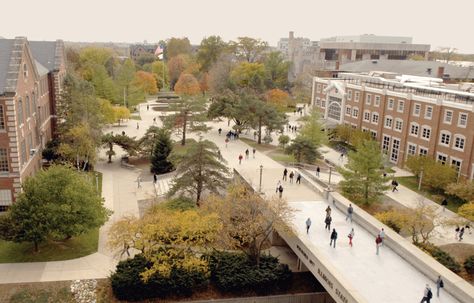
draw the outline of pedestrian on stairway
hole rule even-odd
[[[287,177],[288,171],[286,167],[283,172],[283,181],[287,181]]]
[[[336,244],[337,237],[337,233],[335,229],[334,228],[330,236],[331,241],[330,242],[330,247],[331,245],[332,243],[334,248],[335,248]]]
[[[347,210],[346,222],[349,218],[351,223],[352,223],[353,208],[352,205],[353,204],[349,204],[349,206]]]
[[[296,184],[301,184],[301,174],[299,173],[298,172],[296,180]]]
[[[468,224],[467,222],[465,228],[469,233],[470,235],[471,233],[471,229],[469,221]]]
[[[308,216],[308,219],[306,221],[306,229],[308,235],[309,231],[309,230],[311,226],[311,220]]]
[[[243,158],[244,157],[240,154],[238,158],[239,160],[239,164],[241,164],[241,162]]]
[[[250,150],[246,149],[245,154],[246,159],[250,158],[249,157],[249,151]]]
[[[158,183],[157,182],[157,176],[155,172],[153,175],[154,184]]]
[[[330,231],[331,221],[332,223],[332,218],[331,216],[327,216],[325,219],[325,230],[326,228],[329,232]]]
[[[321,167],[317,166],[316,171],[316,175],[319,179],[320,175],[320,168]]]
[[[354,230],[354,229],[353,227],[348,235],[349,240],[349,244],[352,248],[353,244],[352,241],[355,233]]]
[[[294,172],[292,170],[289,175],[290,183],[293,183]]]
[[[377,236],[375,240],[376,246],[376,255],[379,255],[379,249],[380,245],[384,242],[383,241],[380,235],[380,234],[378,235]]]
[[[279,198],[282,198],[283,188],[283,187],[281,184],[278,189],[279,193]]]
[[[328,206],[325,211],[326,211],[326,217],[330,217],[331,213],[331,208],[328,204]]]
[[[252,151],[253,153],[253,158],[255,159],[256,150],[254,147]]]

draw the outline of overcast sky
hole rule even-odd
[[[198,44],[204,36],[219,35],[226,40],[234,39],[239,36],[248,36],[260,38],[267,41],[275,46],[280,37],[287,37],[290,30],[294,30],[296,37],[307,37],[313,40],[336,35],[376,34],[381,35],[412,36],[414,43],[431,44],[432,50],[442,46],[457,47],[461,53],[474,53],[474,39],[473,28],[474,0],[327,0],[131,0],[0,0],[0,36],[11,38],[18,36],[25,36],[32,40],[48,40],[61,39],[70,41],[133,42],[154,42],[171,37],[188,37],[193,44]]]

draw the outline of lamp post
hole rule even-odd
[[[260,174],[259,189],[260,194],[262,191],[262,179],[263,165],[260,165]]]
[[[332,168],[332,166],[329,166],[329,174],[328,183],[330,186],[331,182]]]
[[[423,169],[421,169],[420,174],[418,186],[418,191],[422,190],[421,189],[423,174]]]
[[[95,175],[96,183],[96,189],[98,193],[99,191],[99,184],[98,177],[99,179],[99,175],[96,171]]]

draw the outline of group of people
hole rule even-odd
[[[424,303],[425,302],[430,303],[431,298],[432,300],[433,295],[430,287],[429,284],[426,284],[422,299],[420,302],[420,303]],[[441,287],[442,288],[444,288],[444,282],[440,275],[435,282],[437,290],[437,297],[439,297]]]
[[[455,239],[462,241],[463,240],[463,236],[465,232],[465,230],[468,230],[469,232],[469,234],[471,234],[470,225],[468,224],[467,223],[465,227],[461,227],[461,229],[458,225],[455,230]]]
[[[298,172],[297,174],[294,173],[296,172],[292,171],[288,174],[288,170],[286,167],[283,172],[283,176],[282,180],[285,181],[287,181],[288,176],[289,178],[290,183],[293,183],[295,176],[296,175],[296,183],[299,184],[301,183],[301,174]]]
[[[245,159],[249,159],[249,155],[250,153],[249,149],[246,149],[245,152]],[[243,158],[244,158],[242,154],[239,154],[238,160],[239,158],[239,164],[241,164]],[[255,159],[256,150],[254,147],[252,150],[253,158]]]
[[[298,126],[293,125],[293,126],[289,124],[287,125],[287,129],[289,132],[296,133],[298,129]]]

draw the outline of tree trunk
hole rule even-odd
[[[261,144],[261,137],[262,131],[261,133],[262,125],[262,117],[259,117],[258,132],[258,144]]]
[[[183,134],[181,144],[183,146],[185,145],[186,135],[187,116],[187,115],[186,111],[183,117]]]
[[[34,248],[35,252],[39,252],[38,242],[36,241],[34,241]]]

